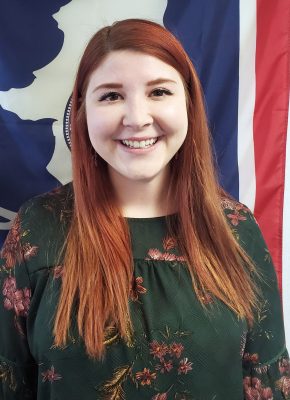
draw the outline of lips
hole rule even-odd
[[[121,143],[127,147],[131,148],[140,149],[138,148],[142,149],[147,148],[152,146],[158,141],[158,137],[154,137],[156,138],[146,139],[127,139],[121,140]]]

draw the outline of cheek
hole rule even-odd
[[[181,103],[182,104],[172,104],[167,107],[162,109],[159,114],[160,119],[163,129],[169,133],[175,134],[186,135],[188,126],[188,121],[186,105]]]
[[[92,141],[93,140],[97,140],[113,134],[116,125],[114,119],[113,120],[111,113],[109,117],[106,113],[94,110],[89,110],[88,109],[86,119],[87,117],[87,124],[89,135]]]

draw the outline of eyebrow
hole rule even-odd
[[[113,82],[108,82],[110,83],[106,83],[96,86],[93,91],[94,92],[100,89],[118,89],[123,87],[123,85],[119,83]],[[160,78],[146,82],[146,86],[151,86],[159,84],[170,83],[178,84],[177,83],[177,82],[173,80],[169,79],[161,78]]]

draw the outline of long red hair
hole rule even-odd
[[[225,219],[221,206],[222,191],[217,182],[212,155],[210,139],[200,83],[190,60],[179,41],[168,31],[158,24],[145,20],[131,19],[115,23],[98,31],[89,42],[80,62],[73,91],[72,105],[72,152],[74,203],[73,215],[65,246],[64,261],[64,272],[61,293],[57,310],[54,330],[56,346],[63,346],[67,343],[73,310],[76,308],[78,329],[90,356],[100,358],[104,352],[107,326],[114,326],[124,340],[130,341],[132,330],[128,302],[133,270],[133,264],[128,224],[118,208],[108,174],[106,163],[99,156],[97,168],[94,162],[94,150],[88,137],[84,100],[90,76],[110,52],[120,50],[131,50],[151,55],[170,65],[179,72],[183,80],[187,99],[188,115],[188,133],[177,158],[171,159],[171,196],[174,192],[173,201],[180,207],[174,224],[168,222],[168,228],[175,237],[182,253],[186,257],[194,289],[200,301],[206,293],[211,293],[223,302],[239,316],[247,319],[250,324],[253,320],[253,310],[256,306],[256,290],[250,278],[253,265],[235,239]]]

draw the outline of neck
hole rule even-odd
[[[162,216],[171,214],[177,211],[174,206],[170,201],[169,182],[169,175],[167,172],[166,176],[159,177],[155,177],[150,180],[130,180],[114,172],[109,175],[110,176],[116,195],[119,206],[120,205],[123,217],[142,218],[149,218]]]

